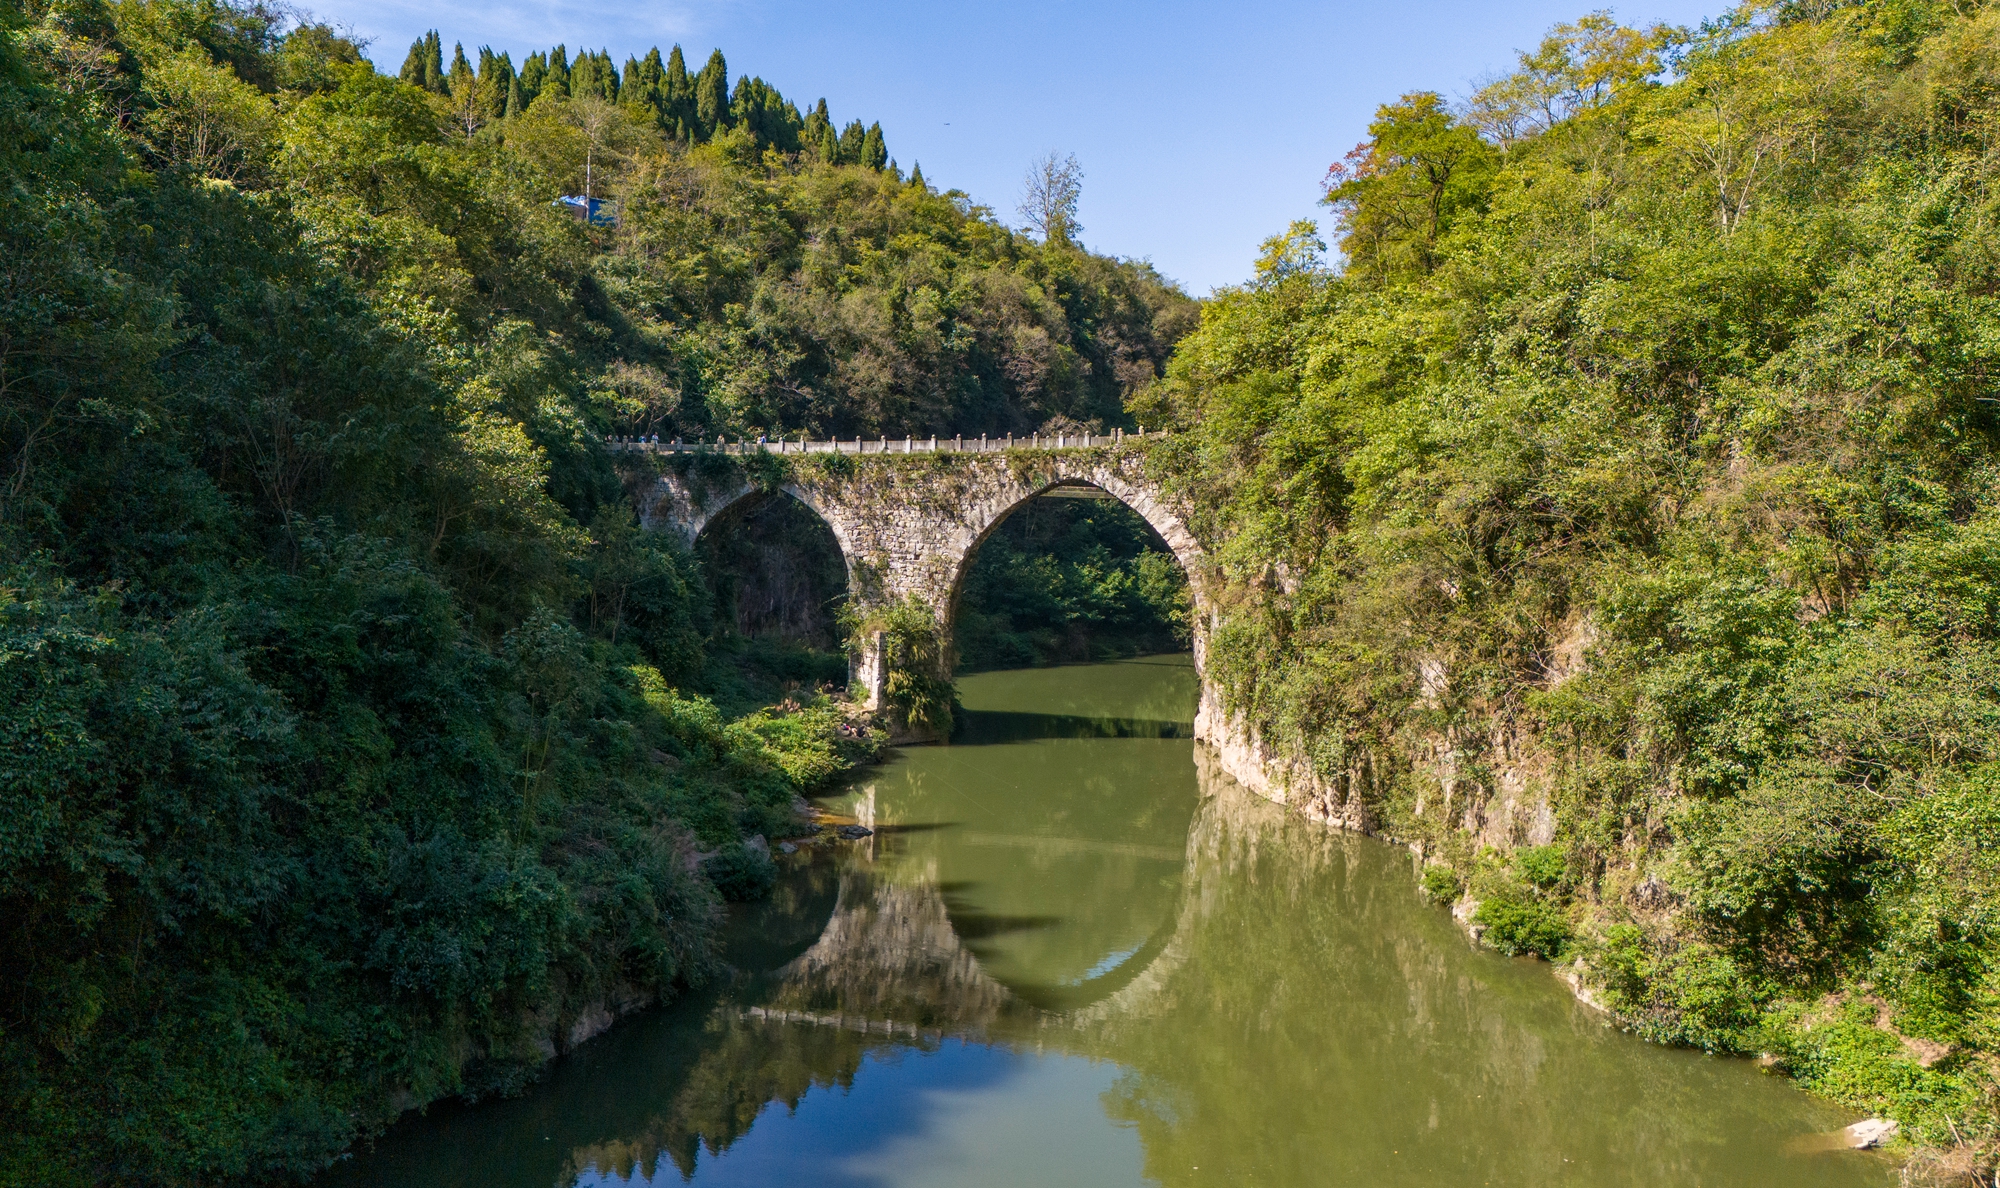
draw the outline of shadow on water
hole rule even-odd
[[[322,1179],[322,1184],[550,1187],[640,1182],[882,1184],[977,1182],[1573,1185],[1682,1185],[1838,1188],[1892,1183],[1890,1164],[1871,1156],[1803,1149],[1850,1118],[1743,1063],[1643,1045],[1572,1000],[1542,965],[1472,949],[1444,914],[1420,901],[1404,853],[1302,821],[1236,786],[1182,736],[1122,725],[1178,726],[1189,700],[1186,667],[1123,665],[968,678],[967,702],[997,726],[958,746],[911,749],[834,806],[874,824],[876,835],[834,853],[788,863],[771,902],[736,910],[725,956],[734,970],[723,984],[625,1023],[562,1061],[523,1099],[433,1109]],[[1077,704],[1079,685],[1113,712],[1093,717]]]
[[[1193,739],[1192,724],[1188,722],[1130,718],[966,710],[962,713],[952,736],[953,745],[980,745],[1043,739],[1143,738],[1158,739]]]

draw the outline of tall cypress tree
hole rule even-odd
[[[920,162],[916,162],[913,167],[908,183],[912,187],[928,191],[928,186],[922,174]]]
[[[559,44],[550,54],[547,76],[543,86],[544,91],[549,91],[566,98],[571,94],[571,70],[566,53],[566,45]]]
[[[572,86],[573,95],[587,95],[599,98],[609,103],[616,103],[619,97],[620,87],[617,69],[608,52],[601,50],[594,53],[587,52],[578,58],[577,68],[584,73],[585,80],[581,85],[573,77]]]
[[[701,140],[708,140],[719,130],[728,126],[730,116],[726,61],[720,50],[716,48],[694,81],[695,112]]]
[[[642,60],[627,59],[620,94],[621,104],[638,120],[664,126],[665,107],[663,89],[664,65],[658,50],[655,46]]]
[[[695,135],[693,84],[687,71],[681,46],[675,44],[672,49],[667,62],[663,87],[665,100],[662,127],[671,136],[685,142],[692,142]]]
[[[489,118],[505,118],[510,94],[514,91],[515,77],[510,55],[504,52],[496,55],[487,47],[482,46],[479,52],[479,77],[487,97]]]
[[[823,97],[812,110],[807,113],[803,121],[800,138],[804,146],[817,152],[823,136],[831,126],[826,102]]]
[[[423,66],[424,73],[423,86],[434,94],[446,94],[446,88],[441,49],[441,39],[438,31],[434,29],[425,34]]]
[[[875,171],[881,171],[885,168],[888,158],[885,142],[879,123],[875,122],[869,127],[864,137],[860,157],[860,163]]]
[[[520,77],[512,77],[504,103],[503,118],[510,119],[521,114],[526,108],[527,104]]]
[[[400,81],[416,86],[424,86],[424,60],[427,38],[419,38],[413,43],[399,72]]]
[[[842,164],[858,164],[862,162],[863,147],[866,139],[866,132],[859,120],[853,120],[842,130],[838,142],[838,162]]]
[[[546,56],[539,51],[529,55],[525,58],[519,77],[522,98],[521,111],[525,111],[534,101],[545,83],[547,72]]]
[[[473,68],[463,51],[462,43],[455,43],[453,60],[446,78],[448,91],[455,96],[476,84],[477,76]]]

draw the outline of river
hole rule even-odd
[[[1744,1062],[1642,1044],[1572,998],[1544,964],[1474,949],[1444,911],[1421,901],[1406,852],[1294,818],[1219,774],[1190,739],[1195,677],[1184,656],[962,677],[964,723],[950,746],[910,748],[824,806],[873,827],[873,837],[792,862],[771,902],[739,909],[731,927],[728,982],[626,1022],[562,1060],[521,1099],[432,1108],[321,1178],[325,1186],[846,1185],[1530,1185],[1812,1188],[1892,1184],[1893,1165],[1877,1155],[1830,1150],[1829,1134],[1855,1118]]]

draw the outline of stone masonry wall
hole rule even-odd
[[[814,510],[830,528],[847,563],[850,597],[863,616],[915,597],[932,609],[948,639],[971,554],[1007,515],[1028,500],[1058,485],[1091,485],[1107,492],[1137,511],[1162,538],[1189,576],[1195,611],[1194,648],[1198,671],[1205,661],[1210,563],[1180,513],[1145,474],[1145,445],[1130,441],[1080,448],[982,452],[767,455],[759,467],[744,466],[725,481],[703,484],[692,471],[667,469],[640,502],[646,526],[676,533],[691,543],[705,527],[742,500],[764,491],[780,491]],[[855,677],[878,705],[884,676],[880,646],[863,648]]]

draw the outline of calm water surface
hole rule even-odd
[[[1574,1001],[1544,965],[1473,950],[1443,912],[1420,901],[1403,852],[1294,819],[1215,772],[1190,740],[1195,678],[1184,657],[964,677],[965,724],[952,746],[913,748],[826,806],[874,826],[875,837],[790,869],[772,903],[741,911],[732,933],[730,982],[626,1023],[563,1061],[523,1099],[432,1109],[322,1179],[336,1186],[825,1185],[1639,1185],[1831,1188],[1892,1183],[1890,1166],[1876,1156],[1823,1150],[1823,1136],[1854,1119],[1745,1064],[1640,1044]]]

